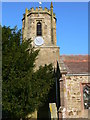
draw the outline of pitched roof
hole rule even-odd
[[[60,56],[60,65],[61,71],[67,71],[67,73],[72,74],[87,74],[89,72],[90,74],[90,68],[89,70],[90,66],[88,63],[90,62],[89,60],[88,62],[88,55],[64,55]]]

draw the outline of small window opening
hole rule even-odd
[[[38,22],[37,25],[37,36],[42,36],[42,26],[41,22]]]
[[[83,91],[83,99],[84,105],[84,109],[90,109],[90,86],[89,85],[85,85],[87,86],[84,86]]]

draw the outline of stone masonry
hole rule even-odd
[[[60,57],[59,52],[59,48],[56,44],[56,17],[54,12],[53,14],[53,6],[51,2],[51,8],[50,10],[46,8],[44,8],[44,11],[41,7],[37,8],[36,6],[36,9],[32,8],[29,10],[26,8],[25,14],[23,14],[22,25],[23,41],[28,39],[31,38],[32,42],[33,40],[32,44],[35,48],[36,49],[40,49],[39,55],[37,57],[38,59],[36,61],[36,68],[37,68],[41,65],[50,64],[48,63],[53,63],[53,64],[55,67],[58,60],[59,62]],[[34,40],[37,36],[37,23],[40,22],[41,22],[42,26],[42,34],[41,38],[42,37],[44,41],[44,44],[40,46],[35,45]]]
[[[53,33],[54,45],[56,45],[56,18],[54,12],[53,15],[53,22],[51,25],[51,10],[48,10],[46,7],[44,10],[41,8],[36,8],[34,11],[34,8],[29,9],[31,10],[26,9],[26,11],[24,15],[23,16],[22,22],[24,23],[22,25],[23,39],[25,38],[27,39],[31,38],[33,41],[37,35],[36,34],[37,28],[36,26],[38,21],[40,21],[42,24],[42,36],[44,40],[45,41],[43,46],[50,46],[52,45],[51,38],[52,34],[51,36],[51,28],[53,25]]]
[[[87,54],[86,56],[81,55],[77,56],[67,56],[69,55],[65,56],[64,55],[60,57],[60,65],[62,76],[62,78],[60,80],[60,92],[61,96],[60,94],[61,102],[61,107],[60,109],[62,113],[62,117],[65,118],[80,118],[78,119],[82,118],[84,119],[89,117],[90,118],[89,114],[90,110],[89,109],[85,109],[84,107],[83,94],[83,89],[86,84],[90,85],[89,78],[90,80],[90,74],[88,72],[88,58]]]
[[[63,117],[70,118],[88,118],[88,112],[87,108],[86,111],[83,107],[83,96],[82,92],[83,94],[82,88],[82,84],[84,83],[88,83],[88,76],[84,76],[86,75],[82,76],[82,75],[80,76],[76,75],[78,76],[67,76],[69,75],[65,76],[64,81],[64,106],[66,110],[65,112],[65,116]]]
[[[34,49],[38,49],[40,50],[35,63],[36,65],[35,70],[39,68],[40,65],[42,65],[42,66],[46,64],[47,64],[47,65],[52,63],[54,67],[55,68],[57,64],[57,60],[58,61],[60,60],[59,49],[60,49],[56,44],[56,17],[54,13],[53,12],[53,5],[51,1],[51,5],[50,10],[46,8],[44,8],[44,11],[41,7],[37,8],[36,6],[36,9],[32,8],[29,10],[26,8],[25,14],[23,14],[22,24],[22,28],[23,40],[24,41],[31,38],[32,42],[32,46],[36,48]],[[39,37],[42,37],[44,41],[44,44],[39,46],[37,45],[35,45],[34,41],[37,36],[37,24],[39,21],[42,27],[42,35]],[[34,116],[35,119],[37,117],[36,113],[37,112],[33,113],[34,114],[29,116]],[[57,110],[55,113],[57,114]]]

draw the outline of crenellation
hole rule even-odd
[[[33,7],[30,9],[32,13],[33,10],[34,12],[34,7]]]
[[[28,39],[30,36],[33,40],[34,39],[36,38],[32,36],[36,36],[36,29],[37,29],[36,27],[37,21],[41,21],[42,23],[42,36],[44,40],[44,42],[43,46],[49,45],[50,46],[52,45],[51,38],[51,10],[47,9],[46,6],[43,10],[42,7],[38,7],[40,8],[36,7],[35,10],[32,6],[32,8],[28,10],[27,8],[25,12],[24,16],[25,15],[22,20],[25,21],[25,26],[27,27],[23,30],[25,34],[24,35],[25,37],[26,35]],[[53,37],[55,42],[54,42],[56,46],[56,28],[55,30],[56,26],[56,21],[54,16],[52,17],[53,23]],[[31,33],[30,35],[28,34],[27,33],[27,32]],[[34,20],[33,21],[33,22],[30,21]],[[33,32],[30,31],[33,30]],[[24,27],[24,24],[23,25]]]
[[[34,7],[32,7],[32,8],[28,10],[27,7],[25,13],[23,15],[23,19],[21,20],[25,19],[25,17],[26,13],[29,17],[29,14],[38,14],[38,13],[42,14],[46,14],[46,13],[50,15],[51,17],[51,10],[50,10],[46,7],[45,6],[44,11],[42,7],[38,8],[37,6],[34,10]],[[56,19],[56,16],[54,12],[53,14],[53,18]]]
[[[56,16],[54,12],[53,14],[54,18]]]
[[[35,11],[38,11],[38,7],[36,7]]]
[[[39,68],[39,66],[43,66],[43,65],[52,63],[56,70],[56,61],[60,61],[59,49],[60,49],[56,44],[56,16],[54,12],[53,14],[53,4],[51,3],[50,11],[46,6],[44,9],[41,7],[36,7],[34,10],[33,6],[29,11],[26,7],[25,14],[23,14],[22,24],[22,28],[23,38],[31,38],[32,40],[32,44],[37,50],[39,47],[40,51],[39,54],[35,62],[36,68],[35,66],[35,70]],[[87,109],[84,108],[83,93],[84,90],[83,89],[88,82],[89,82],[88,80],[90,76],[80,74],[69,74],[70,72],[64,65],[63,67],[63,71],[62,73],[61,71],[62,77],[58,80],[60,80],[60,99],[61,103],[60,110],[61,108],[64,110],[62,110],[60,114],[62,113],[62,118],[83,118],[87,118],[88,114],[88,113]],[[36,38],[39,36],[43,39],[44,43],[39,46],[36,42],[35,44],[35,40],[39,40]],[[38,31],[42,33],[38,35]],[[63,60],[61,64],[60,62],[59,64],[63,65]],[[61,68],[60,70],[62,71],[62,65]],[[63,109],[64,107],[66,109]]]
[[[51,12],[52,11],[48,10],[48,13],[51,14]]]
[[[42,6],[41,8],[40,6],[39,11],[43,11]]]
[[[48,12],[47,6],[46,8],[45,6],[44,11],[47,11]]]
[[[25,15],[28,14],[28,9],[26,7],[25,14]]]

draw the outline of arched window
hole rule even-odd
[[[41,22],[38,22],[37,25],[37,36],[42,36],[42,26]]]
[[[84,105],[84,109],[90,109],[90,86],[89,85],[85,85],[83,88],[83,99]]]

